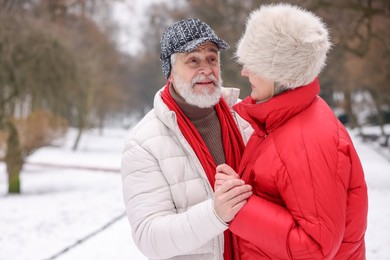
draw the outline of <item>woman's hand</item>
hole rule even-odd
[[[244,181],[239,179],[233,179],[224,181],[214,193],[214,210],[218,217],[225,223],[229,223],[235,216],[242,207],[247,203],[247,199],[252,195],[251,186],[244,183]]]
[[[216,172],[215,179],[214,190],[217,190],[224,182],[228,180],[239,179],[239,176],[229,165],[225,164],[221,164],[216,167]]]
[[[227,164],[222,164],[217,166],[216,170],[214,190],[215,190],[214,197],[214,209],[217,215],[223,222],[227,223],[231,221],[235,216],[240,209],[246,204],[248,198],[252,195],[251,186],[246,184],[243,180],[240,179],[238,174]]]

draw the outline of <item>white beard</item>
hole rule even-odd
[[[214,75],[207,76],[199,75],[193,78],[190,84],[188,84],[184,81],[177,75],[173,75],[174,81],[173,83],[178,93],[187,103],[195,106],[201,108],[206,108],[214,106],[218,103],[221,96],[221,92],[222,80],[217,80]],[[202,89],[200,93],[194,93],[193,89],[195,82],[201,81],[206,79],[212,80],[216,86],[215,90],[210,90],[207,88]]]

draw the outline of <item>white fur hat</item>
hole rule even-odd
[[[324,67],[327,53],[331,46],[328,33],[326,26],[319,17],[310,12],[289,4],[279,4],[275,5],[264,5],[251,13],[247,21],[245,33],[238,42],[236,54],[238,61],[250,71],[260,76],[274,81],[290,89],[305,85],[313,81]]]

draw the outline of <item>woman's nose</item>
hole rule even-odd
[[[244,77],[248,75],[247,72],[246,68],[243,67],[241,71],[241,76],[245,76]]]

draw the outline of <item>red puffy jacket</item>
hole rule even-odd
[[[248,143],[241,163],[240,172],[244,180],[252,184],[254,193],[229,226],[234,236],[236,259],[365,259],[365,249],[364,236],[366,229],[368,204],[367,189],[361,164],[348,133],[329,107],[318,95],[319,87],[317,78],[313,83],[281,94],[264,103],[254,104],[250,97],[235,106],[235,110],[252,125],[255,131]]]

